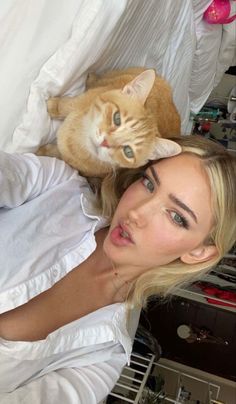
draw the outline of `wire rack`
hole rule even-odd
[[[130,362],[130,366],[125,366],[120,378],[116,384],[113,390],[110,394],[110,396],[118,398],[125,402],[129,403],[138,404],[142,395],[146,382],[151,371],[153,364],[154,366],[155,355],[149,354],[146,356],[141,355],[136,353],[132,353]]]
[[[163,368],[175,373],[178,379],[178,391],[175,397],[168,397],[163,391],[158,397],[167,403],[168,402],[176,404],[182,404],[183,402],[180,397],[181,385],[180,380],[181,382],[182,377],[186,377],[202,383],[207,387],[207,402],[211,403],[218,399],[220,391],[220,386],[205,380],[196,377],[186,373],[181,372],[165,365],[155,362],[155,355],[151,354],[143,355],[136,353],[132,353],[131,357],[130,366],[125,366],[121,375],[113,390],[108,397],[113,397],[117,399],[116,403],[128,403],[139,404],[143,395],[146,383],[149,376],[154,367]]]

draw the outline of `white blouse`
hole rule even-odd
[[[94,233],[106,225],[105,219],[89,213],[92,209],[90,200],[93,196],[85,179],[62,161],[52,158],[36,156],[32,154],[8,154],[0,151],[0,296],[0,312],[2,313],[25,303],[40,293],[48,289],[86,259],[96,248]],[[126,327],[126,306],[121,302],[97,310],[52,332],[46,339],[32,342],[18,341],[8,341],[0,338],[0,404],[42,404],[65,403],[88,404],[98,403],[109,393],[119,376],[122,368],[129,359],[132,347],[132,342]]]

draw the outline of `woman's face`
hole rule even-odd
[[[210,232],[213,222],[212,215],[210,186],[202,164],[197,157],[187,154],[182,154],[177,156],[161,160],[147,169],[142,178],[131,185],[124,193],[115,212],[108,234],[104,242],[104,250],[107,256],[117,265],[129,265],[145,269],[169,263],[178,258],[185,262],[192,258],[200,260],[205,249],[204,241]]]

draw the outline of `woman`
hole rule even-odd
[[[0,214],[1,232],[1,288],[0,301],[2,305],[0,320],[0,393],[1,403],[41,403],[96,403],[103,399],[113,386],[130,354],[131,344],[126,325],[127,307],[144,305],[148,297],[158,293],[167,294],[185,282],[192,280],[212,267],[232,247],[236,237],[236,208],[235,204],[236,184],[236,159],[218,144],[201,138],[188,136],[178,140],[183,149],[180,155],[153,162],[140,170],[123,170],[117,174],[117,178],[107,181],[100,207],[104,216],[94,214],[93,197],[85,180],[61,161],[44,157],[12,155],[1,154],[1,210]]]

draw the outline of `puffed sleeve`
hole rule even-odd
[[[95,404],[99,403],[106,398],[114,386],[119,377],[126,362],[126,358],[125,354],[118,354],[110,360],[93,365],[86,366],[81,368],[66,368],[51,372],[13,391],[13,392],[0,395],[0,400],[1,404],[56,404],[60,403],[67,404]]]
[[[31,153],[23,154],[9,154],[0,150],[0,207],[12,208],[18,206],[31,199],[62,182],[67,181],[78,176],[78,173],[64,162],[60,160],[50,157],[39,157]]]

